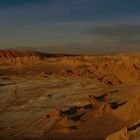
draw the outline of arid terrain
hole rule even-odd
[[[127,54],[105,55],[95,55],[91,56],[87,55],[54,55],[32,51],[0,50],[0,140],[140,140],[140,54]]]

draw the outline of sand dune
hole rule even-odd
[[[138,98],[133,99],[127,103],[123,106],[113,112],[113,114],[119,118],[121,118],[121,120],[124,120],[128,122],[128,125],[119,131],[107,137],[106,140],[130,140],[139,139],[136,137],[140,137],[139,135],[140,133],[139,126],[140,128],[140,122],[139,124],[140,116],[140,107],[139,109],[140,105],[140,97],[136,97]]]

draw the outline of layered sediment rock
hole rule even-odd
[[[39,61],[45,57],[45,55],[41,53],[34,51],[26,50],[20,51],[22,50],[0,50],[0,63],[3,64],[21,64],[34,63],[38,61]]]

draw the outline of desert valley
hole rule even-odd
[[[140,136],[140,54],[127,54],[105,55],[62,55],[48,54],[34,51],[4,50],[0,50],[0,140],[77,140],[139,140]]]

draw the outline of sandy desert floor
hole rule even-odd
[[[71,59],[63,57],[59,58],[50,58],[42,61],[37,64],[32,63],[28,64],[17,65],[1,64],[0,71],[0,140],[72,140],[128,140],[140,140],[140,90],[139,77],[140,73],[139,69],[140,59],[139,57],[133,58],[129,57],[124,59],[120,58],[114,61],[114,57],[108,59],[101,57],[99,61],[97,58],[83,59],[87,61],[84,61],[74,56]],[[109,64],[110,68],[106,68]],[[98,64],[100,68],[97,68]],[[65,71],[61,70],[68,69]]]

